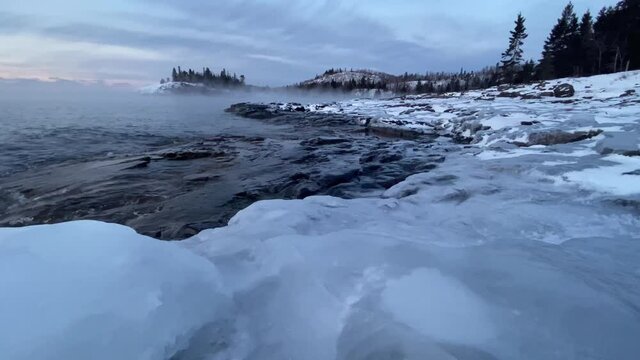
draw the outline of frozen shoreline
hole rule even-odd
[[[323,107],[309,106],[308,111],[344,113],[373,118],[378,122],[468,137],[469,145],[463,147],[444,137],[439,145],[452,148],[444,164],[427,173],[415,175],[387,190],[380,198],[346,200],[332,197],[261,201],[239,212],[225,227],[205,231],[182,243],[157,243],[114,224],[78,222],[50,226],[0,230],[0,283],[8,292],[0,298],[0,314],[16,320],[0,324],[0,341],[0,353],[10,353],[14,359],[27,359],[46,351],[56,359],[68,354],[86,358],[187,359],[366,359],[396,353],[410,359],[504,359],[634,358],[640,350],[636,334],[640,333],[640,200],[640,156],[631,156],[640,146],[640,72],[561,81],[574,85],[577,94],[560,102],[556,99],[485,98],[498,94],[498,89],[443,98],[407,97],[403,99],[346,101]],[[588,139],[547,145],[527,143],[549,132],[575,133],[602,129]],[[110,336],[125,328],[145,346],[131,346],[126,336]],[[39,328],[14,326],[20,319]],[[102,271],[93,279],[88,263]],[[71,284],[78,276],[91,287]],[[112,322],[100,321],[102,316],[117,319]],[[183,323],[166,326],[178,317]],[[144,329],[166,330],[160,335]],[[105,348],[93,345],[100,339]]]

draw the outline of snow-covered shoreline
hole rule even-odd
[[[415,129],[442,135],[438,145],[450,149],[446,162],[431,172],[415,175],[387,190],[381,198],[347,200],[330,197],[261,201],[239,212],[225,227],[205,231],[181,243],[158,243],[117,225],[88,222],[0,230],[0,319],[0,350],[13,359],[45,358],[144,359],[368,359],[396,353],[410,359],[609,359],[634,359],[640,348],[636,338],[640,330],[640,157],[634,153],[640,149],[640,71],[578,79],[561,79],[541,89],[530,86],[510,90],[532,98],[499,97],[500,89],[437,98],[420,96],[380,100],[352,100],[324,106],[306,106],[304,111],[352,114],[385,126]],[[563,82],[575,87],[575,96],[560,99],[532,96]],[[591,136],[550,138],[548,134],[575,134],[583,132]],[[456,134],[469,139],[464,147],[451,141]]]

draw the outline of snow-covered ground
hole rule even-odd
[[[207,90],[203,84],[195,84],[183,82],[168,82],[166,83],[158,84],[154,84],[143,87],[139,89],[139,93],[147,95],[158,95],[171,94],[177,92],[199,91],[203,92]]]
[[[318,76],[316,78],[305,81],[301,83],[302,86],[317,85],[329,85],[333,82],[343,85],[353,81],[359,82],[363,79],[368,83],[378,84],[387,81],[393,81],[397,79],[397,77],[386,73],[370,70],[352,70],[348,71],[341,71],[331,74],[326,74]]]
[[[359,100],[308,108],[313,111],[351,113],[384,126],[408,127],[454,137],[468,130],[466,147],[441,137],[436,146],[449,152],[447,160],[432,172],[415,175],[386,191],[381,198],[346,200],[329,197],[311,197],[304,200],[259,202],[238,213],[226,227],[208,230],[182,243],[158,243],[120,226],[89,222],[0,230],[0,358],[19,359],[121,358],[125,359],[636,359],[640,349],[640,163],[638,154],[640,124],[640,72],[579,79],[564,79],[575,87],[575,97],[530,99],[496,97],[498,89],[439,98],[415,97],[385,100]],[[579,141],[558,141],[558,132],[590,134]],[[548,91],[530,86],[512,90],[522,94]]]

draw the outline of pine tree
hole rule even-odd
[[[417,84],[416,85],[415,91],[417,94],[421,94],[425,92],[424,91],[423,85],[421,80],[418,80]]]
[[[503,81],[513,83],[516,81],[516,76],[522,65],[523,57],[523,52],[522,48],[524,41],[528,36],[525,25],[525,19],[522,14],[518,14],[515,24],[515,28],[510,33],[509,45],[506,51],[502,55],[500,69]]]
[[[552,30],[549,36],[545,42],[542,60],[540,61],[539,74],[542,79],[546,79],[570,76],[576,72],[575,66],[578,62],[580,38],[579,27],[579,22],[574,10],[573,4],[570,2],[564,9],[561,16]]]
[[[580,53],[578,58],[580,66],[579,73],[578,75],[588,76],[594,74],[596,69],[597,47],[593,26],[593,18],[588,10],[582,17],[579,28],[580,40]]]
[[[178,76],[175,66],[172,71],[172,75],[171,77],[173,82],[179,81],[178,80]]]

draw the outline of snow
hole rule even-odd
[[[187,341],[199,330],[211,321],[222,318],[225,305],[224,298],[221,294],[215,266],[206,260],[175,245],[143,237],[126,227],[88,221],[55,225],[39,226],[17,229],[0,229],[0,349],[0,358],[8,359],[163,359],[187,346]]]
[[[213,88],[208,88],[203,84],[196,83],[178,82],[167,82],[163,84],[154,84],[143,87],[138,90],[139,93],[145,95],[162,95],[178,93],[183,93],[192,92],[196,93],[198,92],[202,93],[208,91],[212,91]],[[216,91],[220,91],[222,89],[216,89]]]
[[[635,204],[640,200],[640,157],[598,153],[596,145],[622,131],[630,138],[640,133],[638,96],[619,98],[621,93],[640,84],[640,72],[581,79],[560,79],[544,86],[570,81],[578,91],[570,104],[558,103],[556,99],[516,99],[474,100],[495,93],[496,89],[441,98],[413,97],[379,100],[351,100],[324,106],[309,106],[309,111],[346,113],[375,117],[377,125],[405,127],[443,135],[464,134],[473,139],[466,149],[440,137],[433,148],[446,149],[446,161],[428,173],[414,175],[386,191],[380,198],[348,199],[312,196],[303,200],[274,200],[257,202],[235,215],[225,227],[207,230],[181,243],[159,243],[118,225],[89,222],[0,230],[0,357],[14,359],[263,359],[522,359],[635,359],[640,349],[637,338],[640,333],[640,221]],[[573,143],[519,147],[535,132],[554,130],[569,132],[593,128],[605,130],[600,136]],[[538,91],[530,85],[518,91]]]
[[[586,169],[581,171],[569,172],[562,175],[562,181],[574,183],[586,189],[608,193],[622,196],[627,195],[640,194],[640,157],[630,157],[619,155],[610,155],[601,159],[608,162],[612,165],[604,165],[599,167]],[[639,174],[630,174],[635,171]]]
[[[330,85],[332,81],[334,81],[340,84],[345,84],[352,81],[360,81],[364,77],[367,82],[371,82],[375,84],[381,83],[385,80],[395,79],[396,77],[392,75],[381,72],[363,69],[359,70],[342,71],[332,74],[322,75],[310,80],[305,81],[300,85],[308,85],[312,84],[321,85]]]

